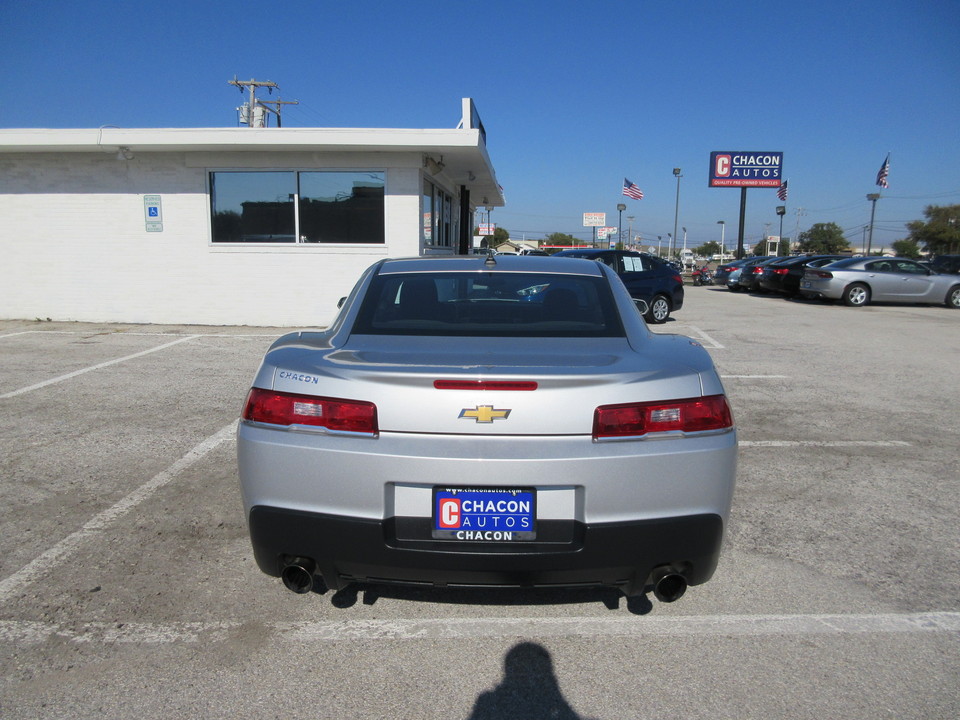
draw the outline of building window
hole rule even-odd
[[[433,200],[434,186],[430,181],[424,180],[422,199],[422,210],[424,242],[429,245],[433,244]]]
[[[384,172],[332,171],[224,171],[210,173],[213,243],[266,243],[381,244],[385,242],[384,219],[384,199],[385,177]]]
[[[423,207],[424,240],[427,245],[442,247],[450,247],[454,244],[455,226],[453,208],[453,197],[425,178],[422,197]]]

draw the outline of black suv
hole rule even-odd
[[[653,255],[632,251],[592,249],[574,249],[557,252],[554,256],[592,259],[603,263],[614,269],[622,280],[633,298],[643,299],[650,307],[645,316],[646,321],[659,324],[666,322],[672,312],[678,310],[682,307],[684,295],[683,280],[680,274],[663,260]]]
[[[938,255],[930,263],[931,268],[941,274],[960,274],[960,255]]]

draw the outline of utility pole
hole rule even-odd
[[[269,81],[258,81],[254,79],[247,81],[238,81],[236,77],[227,83],[237,87],[242,94],[245,88],[249,91],[249,100],[242,107],[237,109],[241,112],[241,122],[249,127],[267,127],[266,118],[262,111],[273,113],[277,118],[277,126],[282,128],[281,111],[281,105],[298,104],[298,101],[259,101],[256,97],[257,88],[267,88],[270,94],[276,88],[279,92],[279,87],[276,83]],[[267,107],[274,104],[276,108]]]

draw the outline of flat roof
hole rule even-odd
[[[91,129],[46,129],[40,128],[0,129],[0,153],[51,153],[116,152],[125,147],[134,153],[227,151],[232,152],[347,152],[370,153],[411,152],[423,154],[443,163],[443,174],[457,184],[466,186],[471,192],[471,201],[476,205],[504,206],[504,198],[479,129],[293,128],[124,128],[105,126]]]

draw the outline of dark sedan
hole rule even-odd
[[[587,249],[576,249],[557,252],[554,257],[569,257],[591,259],[606,264],[614,270],[625,284],[631,296],[645,301],[649,308],[644,318],[649,322],[660,324],[666,322],[671,313],[682,308],[684,296],[683,280],[681,275],[663,260],[655,256],[640,252],[617,250]]]
[[[749,258],[744,258],[742,259],[736,260],[719,265],[716,270],[714,276],[714,285],[726,285],[731,274],[735,270],[740,268],[750,260]]]
[[[776,261],[764,266],[759,282],[761,288],[771,292],[779,292],[789,296],[798,295],[800,288],[800,283],[806,267],[818,267],[842,259],[846,256],[834,255],[804,255]]]
[[[738,285],[740,291],[754,292],[763,291],[759,284],[759,280],[764,270],[765,266],[781,260],[785,260],[789,256],[784,256],[774,257],[769,256],[753,258],[742,267]]]

